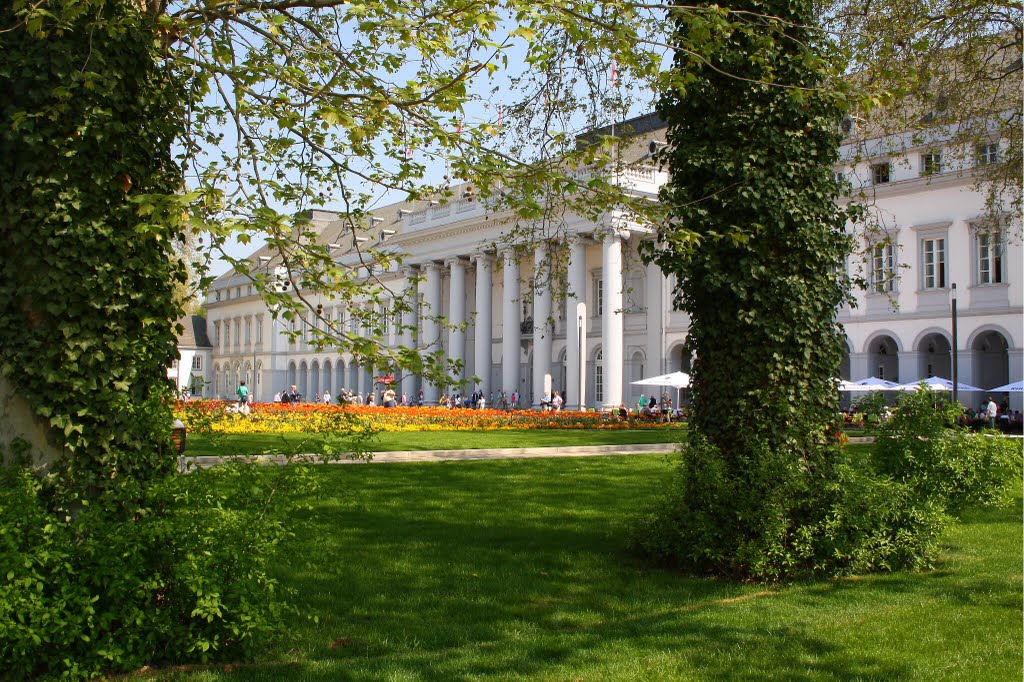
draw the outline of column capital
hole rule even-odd
[[[610,239],[619,239],[624,240],[628,239],[631,233],[628,228],[616,225],[604,225],[594,231],[595,238],[599,239],[605,243]]]
[[[442,264],[435,261],[429,261],[420,265],[420,271],[434,271],[440,273],[442,268]]]
[[[480,263],[486,263],[493,264],[496,259],[494,255],[486,252],[475,252],[470,257],[475,266],[479,267]]]
[[[519,264],[519,256],[516,252],[515,247],[505,247],[500,249],[498,253],[500,258],[504,264],[512,263]]]
[[[444,265],[450,269],[456,266],[464,267],[468,265],[468,261],[464,260],[462,256],[453,256],[444,260]]]
[[[408,278],[412,278],[418,276],[419,272],[419,266],[414,264],[409,264],[401,266],[400,272],[404,277]]]

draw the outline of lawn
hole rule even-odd
[[[368,446],[375,451],[427,450],[540,447],[557,447],[587,445],[615,445],[674,442],[685,433],[685,426],[669,429],[627,429],[615,430],[597,429],[575,430],[554,429],[550,430],[436,431],[380,432]],[[313,434],[292,433],[276,434],[188,434],[186,456],[256,454],[275,452],[303,452],[314,446],[317,436]]]
[[[1022,628],[1022,532],[1020,500],[1008,511],[973,511],[947,533],[936,570],[776,587],[735,584],[685,577],[647,565],[627,551],[627,537],[635,516],[656,498],[671,468],[663,455],[625,456],[316,468],[326,493],[295,525],[300,536],[280,567],[282,583],[297,590],[305,615],[291,623],[291,639],[266,653],[266,661],[227,669],[187,670],[164,676],[179,680],[642,680],[854,680],[1020,680]]]

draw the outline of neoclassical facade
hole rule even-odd
[[[499,243],[508,224],[469,192],[456,191],[453,200],[403,202],[373,211],[366,235],[404,256],[403,265],[377,275],[392,291],[415,291],[419,305],[396,324],[384,325],[384,343],[442,350],[465,366],[461,377],[489,396],[518,389],[525,405],[537,405],[546,389],[562,391],[568,407],[607,409],[636,402],[643,390],[631,381],[690,367],[683,347],[689,327],[688,317],[671,306],[674,281],[638,258],[637,245],[651,237],[650,231],[610,213],[597,222],[566,216],[561,238],[524,249],[491,250],[490,245]],[[941,149],[933,145],[864,155],[861,147],[844,149],[851,161],[836,168],[857,190],[869,190],[886,226],[884,233],[856,234],[865,255],[852,257],[846,267],[863,273],[871,288],[857,294],[857,304],[838,313],[847,333],[848,355],[840,373],[848,379],[876,376],[903,382],[935,375],[950,378],[952,361],[951,296],[956,284],[958,320],[956,347],[960,381],[986,389],[1020,379],[1024,370],[1024,295],[1020,239],[983,221],[983,198],[974,188],[970,169],[941,168]],[[308,399],[325,392],[335,395],[343,388],[365,395],[384,369],[363,366],[349,354],[316,349],[309,341],[305,322],[274,320],[247,276],[230,273],[215,280],[206,301],[213,354],[207,368],[208,394],[229,398],[240,379],[247,379],[259,401],[293,384]],[[647,149],[664,141],[664,131],[654,115],[630,122],[639,133],[631,164],[619,179],[631,192],[654,198],[667,173],[650,164]],[[345,232],[336,214],[315,211],[312,217],[326,245]],[[435,403],[443,389],[415,376],[397,376],[410,398],[422,389],[426,403]],[[358,324],[337,301],[315,299],[326,318],[340,324]],[[253,269],[272,263],[273,255],[260,250],[252,255]],[[545,271],[554,263],[566,273],[564,287]],[[1011,400],[1020,409],[1020,395]]]

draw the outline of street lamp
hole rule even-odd
[[[579,355],[579,398],[578,402],[580,411],[585,411],[585,396],[586,376],[585,371],[586,367],[585,348],[586,326],[585,320],[586,316],[586,304],[583,302],[578,302],[576,308],[578,327]]]
[[[952,353],[951,362],[953,387],[952,388],[952,400],[955,406],[958,401],[958,356],[957,349],[958,345],[957,332],[957,287],[956,283],[951,283],[951,320],[952,342]]]

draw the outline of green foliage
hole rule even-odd
[[[102,3],[48,2],[49,20],[20,25],[11,2],[0,8],[0,25],[5,27],[0,79],[0,165],[0,223],[3,227],[5,255],[0,271],[0,370],[48,423],[68,453],[60,474],[71,493],[92,496],[128,477],[171,471],[175,462],[169,446],[170,420],[165,369],[177,351],[171,322],[180,315],[168,288],[185,278],[179,262],[171,256],[180,230],[162,216],[141,217],[137,200],[142,195],[170,195],[181,188],[181,170],[172,157],[171,145],[181,131],[182,88],[161,69],[151,21],[132,1],[118,0]]]
[[[683,17],[677,24],[675,68],[690,75],[684,87],[664,95],[658,109],[669,126],[665,156],[673,177],[661,197],[671,208],[673,220],[658,230],[661,247],[646,254],[679,280],[675,304],[691,316],[688,347],[696,356],[691,370],[692,432],[676,492],[654,537],[697,534],[655,552],[693,570],[770,579],[807,571],[813,565],[827,489],[833,481],[838,447],[830,430],[838,411],[838,396],[830,380],[837,372],[844,344],[834,314],[849,295],[849,282],[840,267],[851,246],[845,232],[846,214],[836,206],[839,190],[831,166],[837,160],[843,102],[825,87],[838,68],[814,24],[813,4],[754,0],[731,7],[763,18],[727,35],[709,61],[692,56],[708,31]]]
[[[0,269],[0,371],[29,403],[65,456],[38,473],[14,465],[0,473],[0,671],[8,678],[90,677],[156,662],[245,657],[264,644],[280,619],[282,604],[267,568],[285,534],[278,511],[298,469],[271,485],[246,472],[196,472],[186,477],[176,475],[177,457],[170,443],[171,409],[166,369],[176,352],[174,323],[182,303],[171,291],[186,278],[174,247],[181,241],[182,169],[171,148],[185,130],[187,97],[179,79],[164,64],[156,19],[137,1],[65,1],[38,6],[20,2],[0,4],[4,56],[0,67],[0,218],[5,250]]]
[[[870,424],[876,424],[881,421],[887,410],[887,402],[883,393],[877,391],[873,391],[856,400],[853,405],[854,409],[863,415],[865,420]]]
[[[811,575],[835,575],[931,567],[937,555],[939,538],[960,511],[974,505],[1003,506],[1018,495],[1022,468],[1020,444],[992,433],[973,434],[954,424],[959,409],[928,391],[905,394],[895,415],[883,426],[877,443],[872,449],[832,446],[829,474],[804,475],[786,451],[779,453],[755,445],[745,468],[728,468],[722,453],[700,434],[691,435],[671,486],[660,503],[642,520],[633,539],[638,549],[661,562],[693,571],[768,581]]]
[[[1000,437],[996,431],[975,434],[956,424],[963,408],[926,389],[901,395],[896,412],[880,431],[876,448],[876,466],[880,472],[911,487],[917,497],[936,501],[952,512],[958,512],[968,505],[998,505],[1007,502],[1016,487],[1021,470],[1021,447],[1018,441]]]
[[[282,521],[294,510],[294,496],[311,494],[304,466],[277,469],[272,477],[254,467],[240,465],[196,471],[188,476],[171,477],[147,487],[147,507],[126,523],[110,512],[122,501],[104,495],[73,516],[50,511],[50,493],[29,470],[16,466],[0,468],[0,663],[6,679],[94,677],[106,671],[129,671],[146,664],[248,658],[279,632],[284,611],[279,589],[269,570],[288,534]]]

